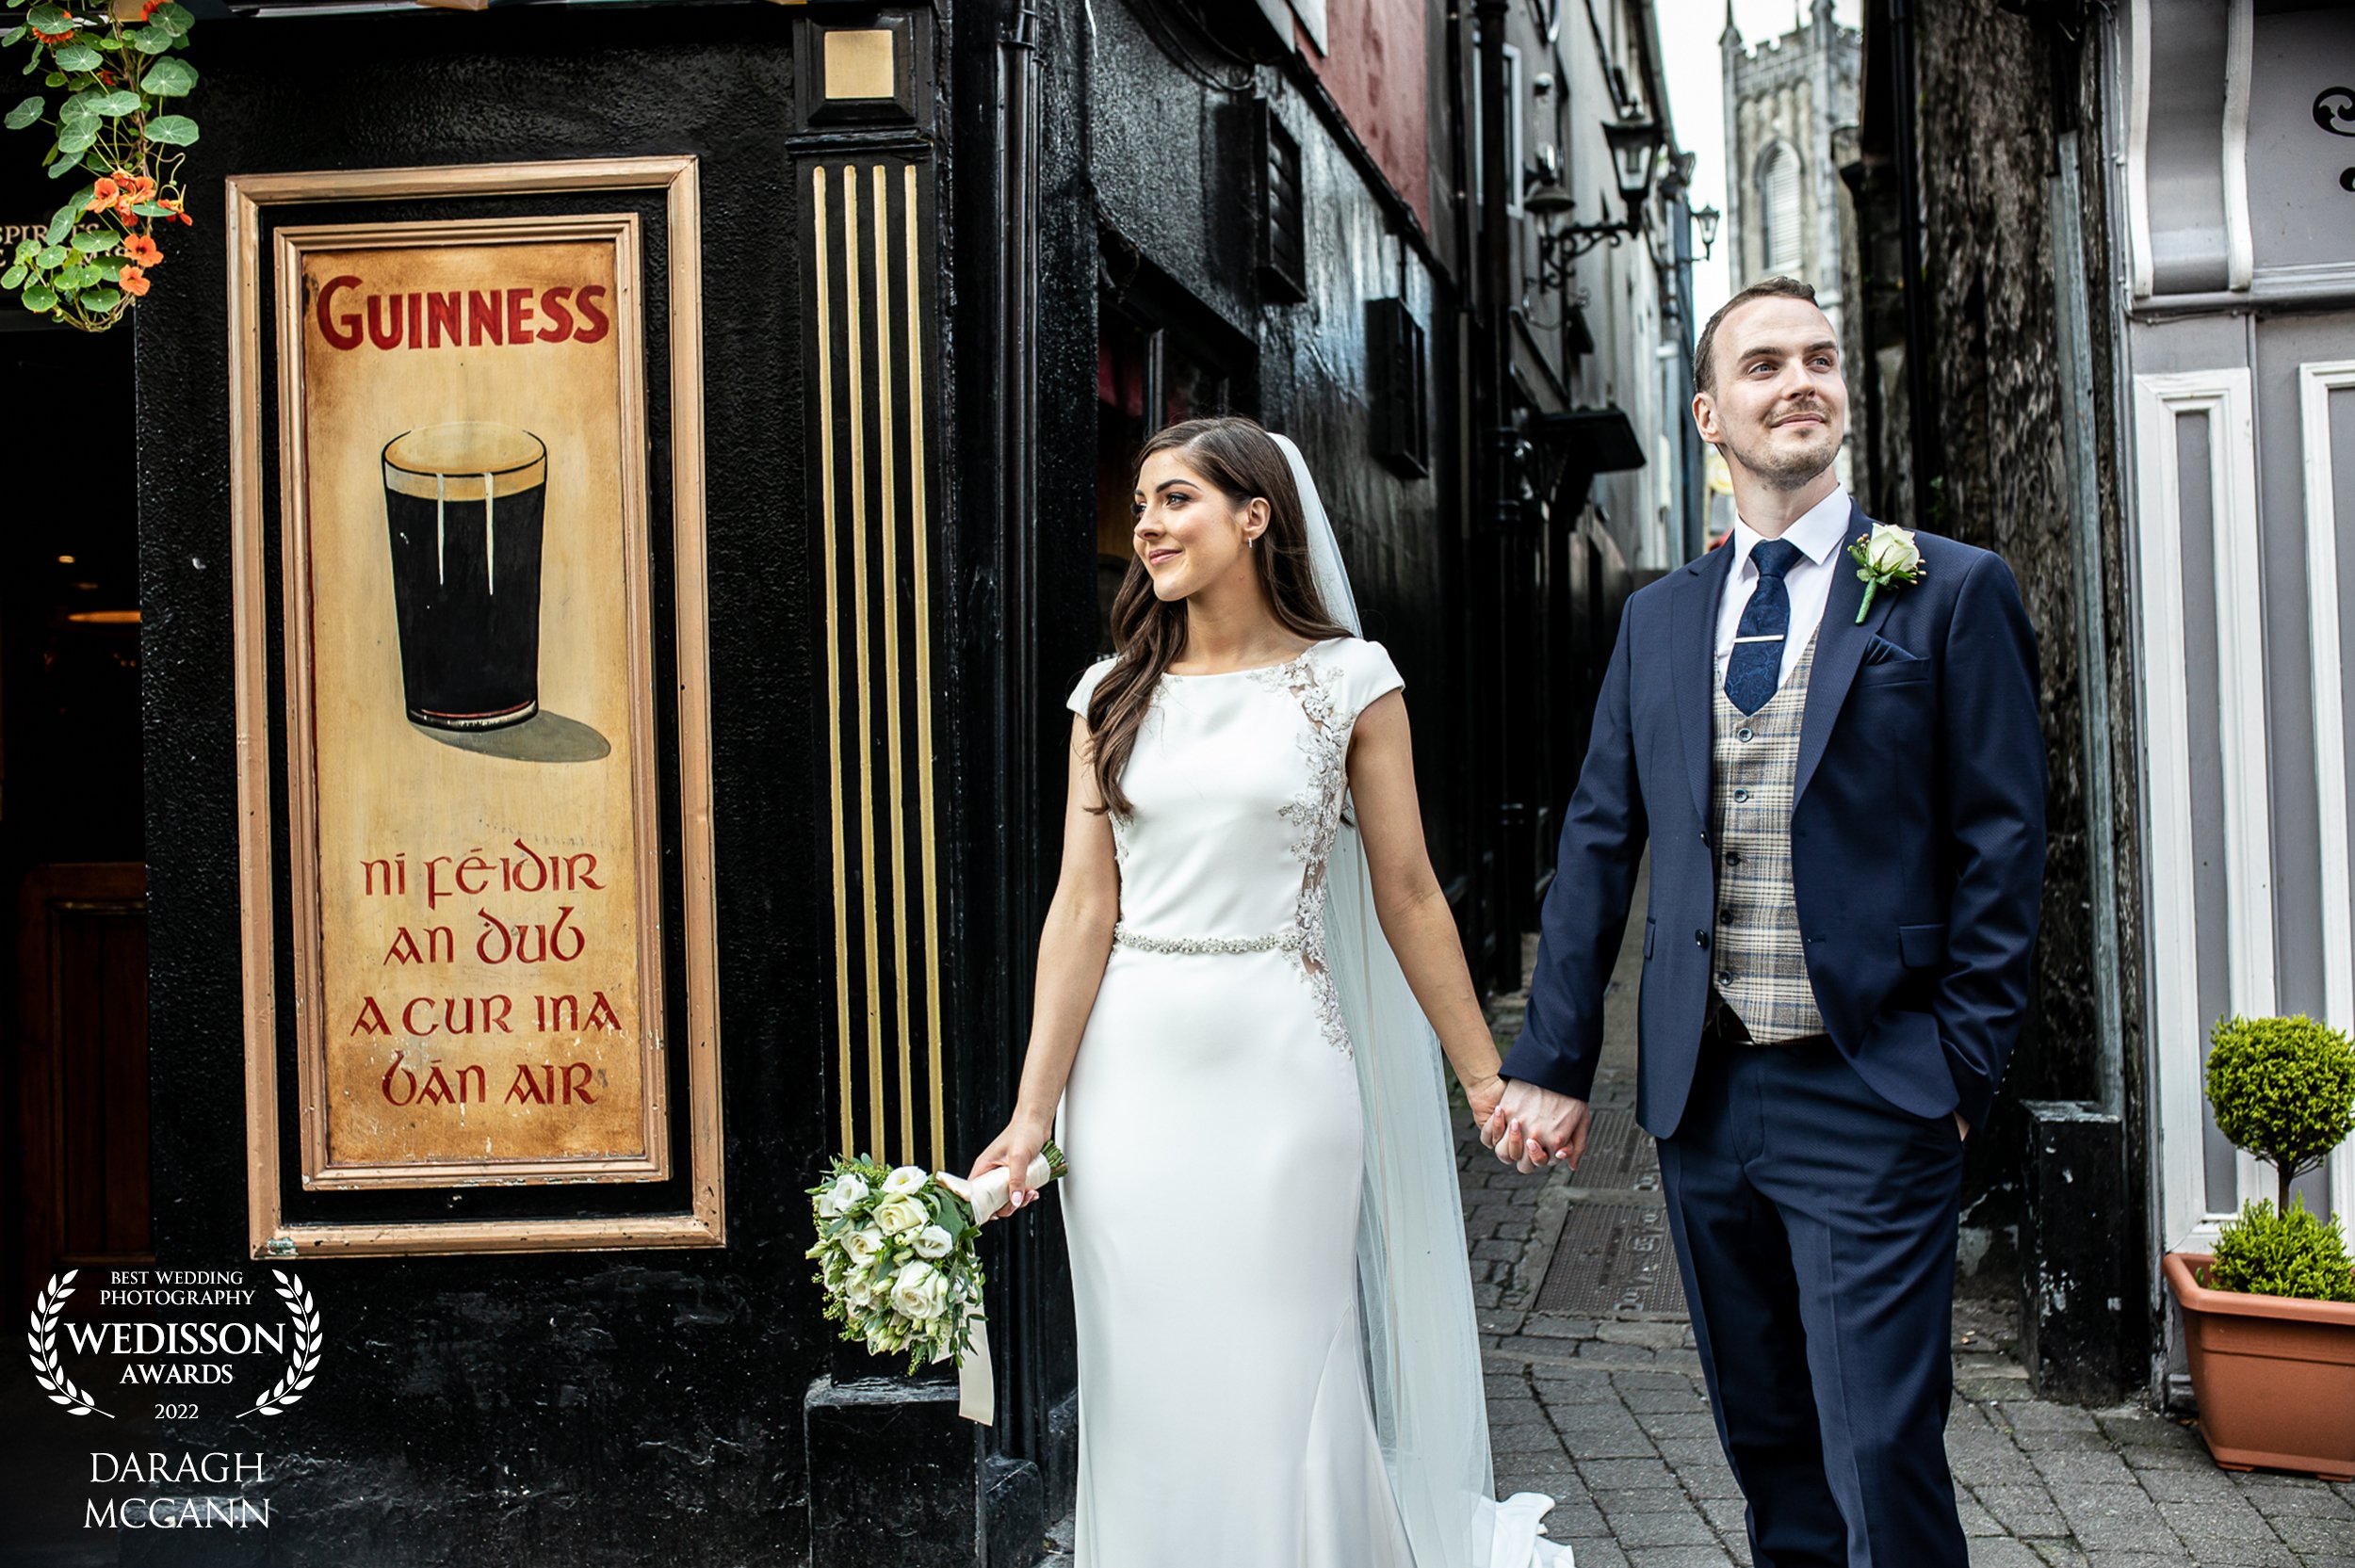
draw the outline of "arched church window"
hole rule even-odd
[[[1801,238],[1800,158],[1787,143],[1778,142],[1769,149],[1759,167],[1758,188],[1762,221],[1762,251],[1765,274],[1797,275],[1805,266]]]

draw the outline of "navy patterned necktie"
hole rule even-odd
[[[1743,714],[1753,714],[1772,698],[1780,683],[1782,659],[1790,622],[1790,605],[1784,574],[1803,555],[1797,546],[1783,539],[1762,541],[1753,548],[1750,558],[1760,576],[1741,618],[1732,651],[1726,667],[1724,688],[1728,698]]]

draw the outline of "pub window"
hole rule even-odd
[[[1401,475],[1412,477],[1428,474],[1428,393],[1424,331],[1402,299],[1385,299],[1369,303],[1370,380],[1373,396],[1372,448],[1376,457]]]
[[[1300,147],[1277,119],[1271,105],[1261,105],[1262,169],[1259,219],[1259,277],[1264,297],[1272,302],[1294,303],[1306,300],[1305,229]]]
[[[1098,652],[1112,653],[1112,605],[1132,557],[1132,462],[1144,441],[1156,430],[1192,418],[1229,412],[1232,380],[1225,367],[1185,332],[1152,318],[1107,295],[1100,304],[1097,401],[1096,528]]]

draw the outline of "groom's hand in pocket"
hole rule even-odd
[[[1583,1155],[1589,1123],[1589,1103],[1528,1082],[1509,1080],[1496,1114],[1483,1129],[1483,1142],[1524,1172],[1554,1162],[1575,1169]]]

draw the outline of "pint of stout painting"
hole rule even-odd
[[[520,723],[538,709],[542,555],[547,472],[546,445],[535,435],[514,427],[486,422],[454,422],[416,428],[391,440],[382,452],[385,502],[406,711],[414,723],[448,730],[487,730]]]

